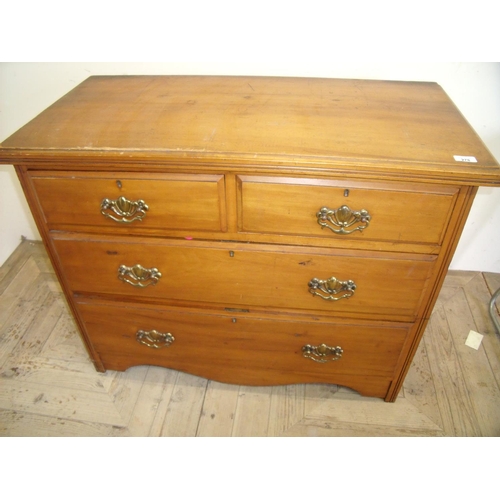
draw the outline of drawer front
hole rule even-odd
[[[238,190],[239,232],[310,236],[341,242],[347,240],[372,240],[403,243],[441,244],[456,197],[458,189],[453,187],[429,186],[417,184],[336,181],[312,179],[240,176]]]
[[[188,313],[159,308],[145,308],[104,304],[97,302],[81,302],[78,307],[93,345],[107,369],[123,370],[134,365],[159,365],[232,384],[265,385],[305,382],[339,383],[361,390],[362,381],[367,387],[377,386],[383,397],[393,375],[409,330],[409,325],[401,325],[393,327],[342,323],[296,322],[211,314]],[[336,350],[320,349],[327,354],[317,354],[315,348],[324,345]]]
[[[434,257],[413,257],[381,254],[378,258],[369,253],[349,252],[343,254],[333,250],[317,249],[316,253],[304,253],[301,247],[280,247],[262,245],[191,242],[187,244],[176,241],[162,242],[155,240],[80,241],[68,239],[54,239],[67,281],[74,292],[123,295],[139,299],[151,298],[163,300],[217,304],[221,307],[266,307],[315,311],[330,314],[348,314],[352,317],[390,317],[394,320],[414,321],[427,281],[434,265]],[[336,284],[329,278],[336,278],[340,283]]]
[[[37,172],[32,174],[31,179],[46,220],[50,229],[66,229],[77,230],[81,227],[88,226],[103,228],[107,231],[138,233],[145,232],[162,232],[169,230],[225,231],[227,226],[225,204],[224,177],[219,175],[163,174],[103,174],[79,172],[68,174],[46,174]]]

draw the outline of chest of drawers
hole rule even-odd
[[[230,384],[261,385],[322,382],[348,386],[366,395],[395,400],[425,328],[478,186],[500,184],[500,167],[437,84],[294,78],[196,77],[137,76],[133,77],[91,77],[1,144],[0,160],[14,164],[37,224],[84,341],[97,370],[123,370],[139,364],[161,365]]]

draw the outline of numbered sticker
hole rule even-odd
[[[477,163],[477,159],[475,157],[471,156],[464,156],[454,155],[455,162],[456,161],[460,162]]]

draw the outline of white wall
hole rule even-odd
[[[0,64],[0,142],[90,75],[97,74],[230,74],[382,79],[417,81],[435,81],[441,85],[482,139],[495,157],[500,161],[500,63],[413,63],[409,64],[381,63],[250,63],[6,63]],[[500,188],[480,188],[451,267],[453,269],[500,272]],[[40,239],[12,166],[0,166],[0,265],[17,246],[22,235],[32,239]]]

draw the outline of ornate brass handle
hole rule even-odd
[[[170,333],[162,333],[155,330],[147,331],[142,330],[138,330],[136,334],[136,340],[140,343],[148,347],[158,349],[163,347],[167,347],[171,345],[175,339]]]
[[[118,278],[123,281],[137,287],[146,287],[150,285],[154,285],[158,282],[162,275],[157,268],[153,268],[147,269],[137,263],[134,267],[128,267],[122,264],[118,269]]]
[[[309,290],[313,295],[319,296],[325,300],[329,300],[336,301],[344,298],[348,298],[352,296],[356,289],[356,285],[353,280],[343,281],[338,281],[335,277],[331,277],[326,280],[321,280],[317,278],[313,278],[308,284]]]
[[[325,344],[320,344],[322,345],[316,346],[306,345],[302,347],[303,356],[307,358],[311,359],[316,362],[323,363],[330,361],[335,361],[341,358],[343,353],[343,349],[338,346],[334,347],[330,347]]]
[[[344,205],[337,209],[333,210],[326,207],[321,208],[317,214],[317,223],[323,228],[327,227],[335,233],[343,235],[352,233],[355,231],[361,231],[369,225],[371,217],[367,210],[363,209],[358,211],[353,211],[348,206]],[[348,229],[357,224],[359,225],[349,230]]]
[[[115,221],[121,223],[130,223],[136,220],[141,221],[145,216],[149,208],[147,204],[142,200],[138,200],[134,202],[126,199],[125,197],[120,197],[115,200],[104,199],[101,204],[101,213],[106,217],[110,218]],[[119,217],[116,217],[112,214],[115,214]]]

